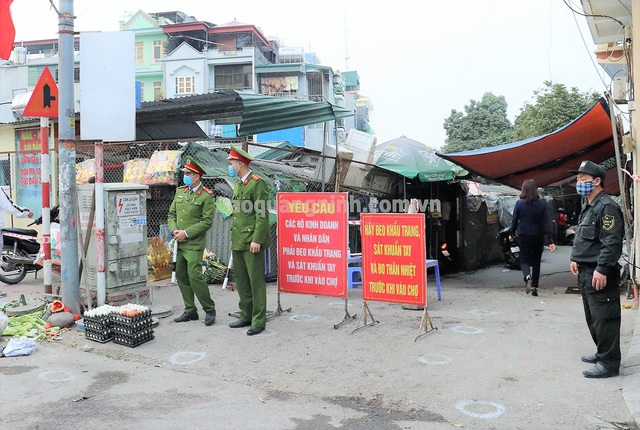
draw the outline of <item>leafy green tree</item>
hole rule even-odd
[[[490,92],[486,92],[480,101],[471,100],[470,104],[464,106],[464,113],[454,109],[444,123],[446,134],[445,144],[442,149],[442,153],[449,153],[494,146],[511,142],[513,135],[513,127],[507,117],[507,104],[504,96],[497,96]]]
[[[580,92],[575,86],[568,90],[565,85],[546,81],[541,89],[534,91],[534,104],[526,102],[514,122],[515,128],[514,137],[516,141],[547,134],[560,128],[577,118],[596,103],[601,95],[595,92]]]

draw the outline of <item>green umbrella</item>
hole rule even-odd
[[[402,136],[398,138],[376,145],[373,164],[380,168],[392,171],[411,179],[418,177],[421,182],[429,182],[444,181],[466,176],[470,173],[457,165],[442,158],[437,155],[435,150],[420,142]]]

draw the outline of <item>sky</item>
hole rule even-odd
[[[370,98],[373,105],[370,121],[379,143],[405,136],[437,149],[444,145],[446,136],[443,124],[453,109],[460,111],[473,100],[480,100],[486,92],[505,97],[508,104],[508,117],[512,122],[526,102],[534,102],[534,91],[541,89],[547,80],[587,92],[595,91],[602,94],[612,83],[595,62],[594,45],[584,17],[573,13],[562,0],[494,0],[420,1],[396,0],[383,7],[369,0],[326,0],[316,3],[286,0],[263,1],[143,0],[113,0],[102,2],[94,0],[73,0],[76,31],[118,31],[120,21],[125,21],[137,11],[154,12],[179,10],[198,19],[220,25],[234,20],[259,27],[266,37],[278,39],[286,46],[300,46],[318,55],[322,64],[341,71],[356,70],[360,78],[360,93]],[[58,20],[49,0],[14,0],[11,9],[16,30],[16,41],[57,38]],[[566,0],[577,10],[582,11],[578,0]]]

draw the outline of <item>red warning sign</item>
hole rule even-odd
[[[58,87],[48,67],[45,67],[40,77],[23,113],[24,117],[45,117],[54,118],[58,117]]]

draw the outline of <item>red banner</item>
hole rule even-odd
[[[377,301],[426,306],[426,287],[425,222],[424,214],[361,214],[362,259],[363,275],[363,301]]]
[[[278,289],[282,292],[341,297],[347,297],[347,255],[348,229],[347,222],[348,216],[347,193],[277,193],[278,278]]]

